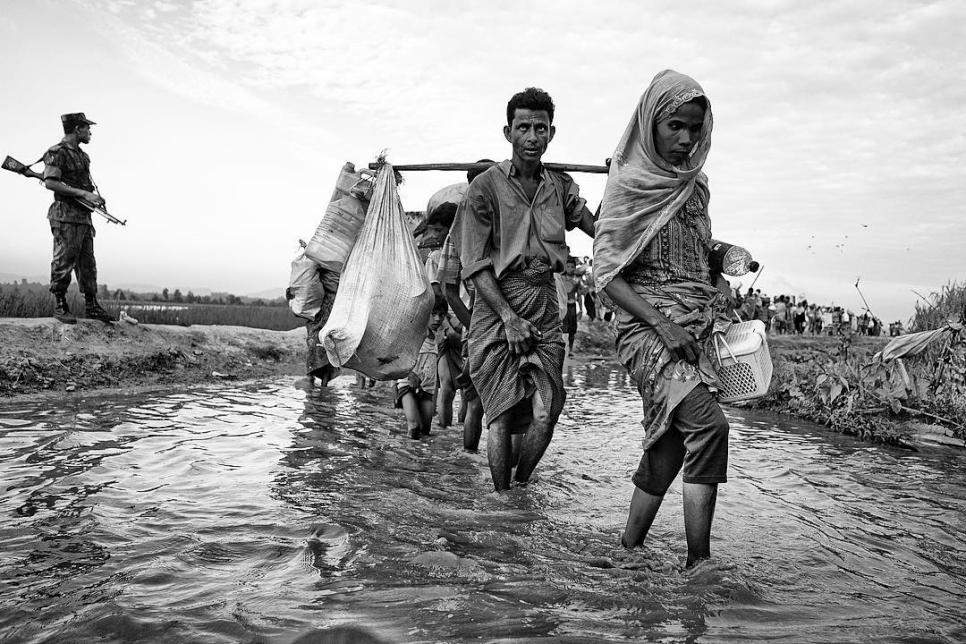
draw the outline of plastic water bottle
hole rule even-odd
[[[713,239],[709,259],[709,266],[711,271],[735,277],[741,276],[751,272],[757,272],[759,268],[759,263],[753,260],[749,251],[742,247]]]

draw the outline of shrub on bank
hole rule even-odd
[[[963,320],[966,316],[966,283],[962,284],[953,282],[943,287],[939,292],[933,293],[921,303],[917,302],[915,312],[910,325],[910,332],[920,332],[939,328],[950,321]]]
[[[903,444],[911,432],[904,426],[909,421],[938,424],[954,431],[962,439],[966,425],[966,346],[961,340],[946,347],[944,360],[937,361],[922,357],[884,363],[875,356],[888,343],[888,338],[868,338],[860,336],[833,338],[775,338],[770,340],[775,373],[769,393],[756,406],[786,413],[825,425],[837,431],[870,440],[894,444]]]

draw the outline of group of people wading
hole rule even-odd
[[[684,514],[689,566],[710,555],[710,535],[718,484],[726,481],[729,427],[716,398],[716,376],[711,360],[711,335],[728,327],[731,287],[708,267],[711,236],[708,181],[702,170],[709,151],[713,122],[710,102],[694,79],[667,69],[656,76],[640,100],[612,158],[603,199],[595,217],[570,175],[549,169],[540,162],[555,134],[553,101],[545,91],[531,87],[513,96],[507,105],[504,135],[511,146],[512,157],[470,177],[457,206],[428,209],[428,224],[446,236],[431,273],[445,307],[434,316],[413,373],[396,383],[397,403],[405,409],[411,438],[429,431],[439,373],[442,425],[451,423],[453,394],[460,387],[465,408],[464,446],[477,449],[484,416],[488,425],[487,456],[494,487],[499,492],[527,483],[550,444],[566,398],[562,374],[565,351],[555,274],[567,273],[569,253],[564,232],[578,228],[594,239],[593,288],[607,297],[615,315],[617,355],[637,385],[643,402],[644,453],[632,480],[635,486],[621,543],[626,549],[641,546],[671,483],[683,469]],[[77,199],[102,207],[103,201],[90,180],[89,158],[78,147],[90,141],[90,121],[81,113],[63,115],[65,139],[46,153],[43,180],[56,196],[49,214],[54,241],[51,283],[58,320],[75,322],[65,297],[72,270],[77,272],[86,301],[85,316],[110,322],[115,319],[96,303],[96,269],[89,209],[80,209]],[[317,334],[337,286],[325,285],[326,299],[318,318],[309,324],[308,375],[326,383],[334,369],[318,359]]]
[[[428,224],[449,232],[429,271],[450,311],[435,315],[426,350],[442,365],[441,347],[453,357],[439,373],[462,389],[465,411],[464,445],[476,450],[485,416],[487,427],[487,460],[496,491],[527,483],[551,442],[566,396],[562,374],[565,350],[554,275],[566,272],[569,251],[564,232],[577,228],[594,239],[594,285],[616,306],[617,354],[641,392],[644,411],[644,453],[633,479],[635,487],[621,544],[628,549],[641,546],[672,481],[683,468],[684,513],[689,566],[710,555],[710,535],[718,484],[726,481],[729,426],[715,396],[716,376],[711,360],[710,334],[727,329],[730,288],[720,275],[711,275],[708,260],[711,241],[708,181],[701,170],[709,151],[713,120],[709,102],[698,82],[668,69],[657,75],[641,98],[613,156],[599,214],[592,214],[572,177],[549,169],[540,162],[555,134],[553,101],[545,91],[531,87],[511,97],[504,134],[513,156],[471,177],[454,213],[427,208]],[[403,408],[410,394],[410,437],[420,436],[422,402],[432,395],[426,359],[409,378],[397,383],[397,400]],[[447,389],[442,405],[451,407],[452,397]]]

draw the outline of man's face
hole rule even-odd
[[[654,130],[655,145],[658,153],[664,160],[674,166],[679,166],[687,160],[692,149],[699,139],[704,120],[705,112],[704,107],[696,102],[689,102],[680,106],[670,118],[657,124]]]
[[[425,234],[425,239],[436,239],[441,240],[445,238],[449,231],[447,227],[443,225],[434,223],[427,226]]]
[[[568,262],[565,266],[565,274],[567,275],[571,275],[575,274],[576,264],[572,262]]]
[[[75,132],[77,135],[78,141],[82,143],[89,143],[91,138],[91,130],[89,124],[83,124],[85,125],[80,125],[75,128]]]
[[[539,162],[555,132],[555,128],[551,125],[549,115],[545,110],[533,110],[517,108],[514,113],[514,117],[510,125],[504,127],[505,138],[511,143],[514,159],[526,162]]]

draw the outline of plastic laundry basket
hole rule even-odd
[[[726,403],[750,400],[762,397],[766,394],[771,380],[773,368],[768,348],[764,323],[758,320],[732,324],[726,333],[715,333],[713,339],[717,356],[717,372],[719,383],[719,400]]]

